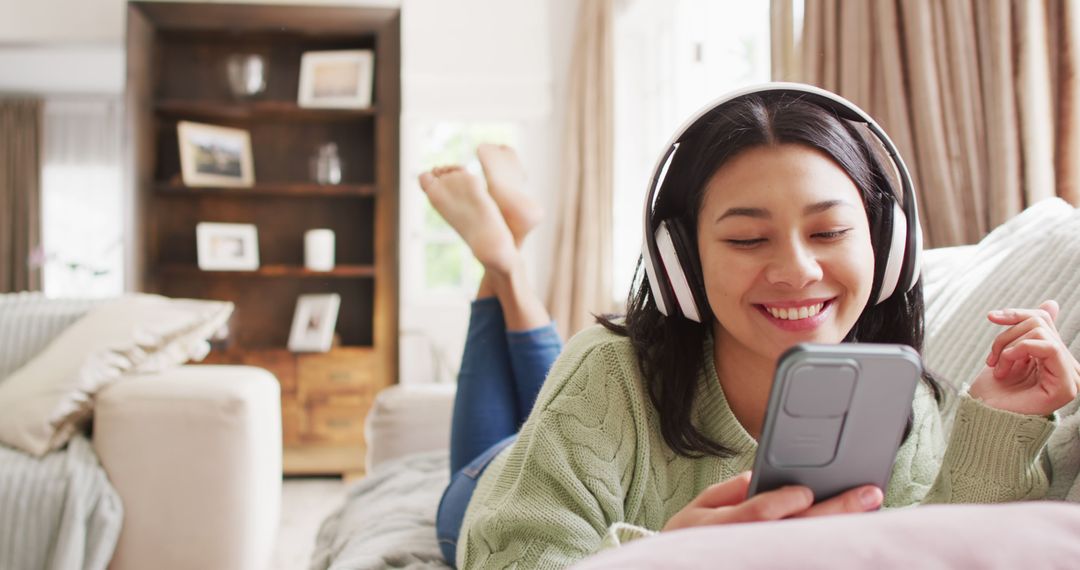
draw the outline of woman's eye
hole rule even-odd
[[[828,240],[840,238],[849,232],[852,228],[846,228],[846,229],[824,232],[820,232],[813,235],[816,237],[821,237]]]
[[[756,239],[741,240],[733,239],[729,239],[725,241],[735,247],[742,248],[746,248],[751,247],[766,240],[762,238]]]

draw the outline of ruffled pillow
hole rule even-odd
[[[193,360],[201,360],[209,351],[209,339],[224,327],[235,306],[228,302],[165,298],[157,295],[133,294],[97,307],[64,331],[40,353],[0,383],[0,442],[36,456],[41,456],[66,444],[81,423],[92,415],[94,397],[99,391],[125,374],[155,372]]]

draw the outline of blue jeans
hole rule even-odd
[[[473,301],[467,337],[459,374],[451,427],[450,460],[451,480],[444,493],[437,512],[436,529],[439,544],[446,561],[451,565],[455,564],[456,546],[465,512],[480,477],[492,460],[515,440],[518,431],[531,411],[537,395],[549,370],[562,349],[562,342],[552,324],[523,332],[507,332],[501,306],[495,297]]]

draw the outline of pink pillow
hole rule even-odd
[[[1047,501],[994,505],[952,505],[924,506],[865,514],[695,528],[640,539],[575,564],[574,570],[646,568],[679,569],[719,568],[734,569],[774,568],[827,569],[871,569],[995,568],[1013,570],[1019,568],[1080,568],[1080,505]]]

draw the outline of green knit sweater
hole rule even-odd
[[[752,468],[757,443],[737,421],[727,404],[714,367],[711,341],[706,342],[705,365],[699,377],[700,389],[693,414],[695,424],[706,435],[736,451],[733,457],[688,458],[673,453],[661,437],[659,416],[650,401],[630,341],[597,325],[573,337],[557,360],[517,441],[498,456],[483,474],[466,513],[457,548],[458,568],[563,568],[602,549],[654,533],[708,486]],[[1054,425],[1054,420],[991,409],[963,395],[947,447],[936,402],[922,382],[914,400],[914,429],[900,448],[884,501],[887,508],[934,502],[994,502],[1043,498],[1049,482],[1038,458]]]

